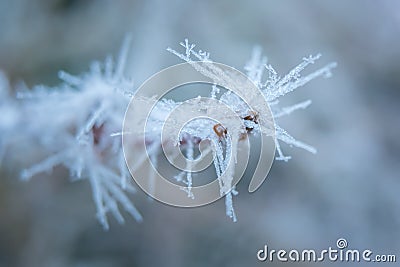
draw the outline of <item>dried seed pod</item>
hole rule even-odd
[[[218,137],[222,138],[223,136],[224,138],[227,133],[227,129],[219,123],[217,125],[216,123],[213,127],[214,132],[216,133]]]

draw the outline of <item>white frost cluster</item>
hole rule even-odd
[[[97,217],[104,228],[109,229],[106,213],[111,212],[120,223],[125,222],[119,210],[120,205],[137,220],[143,219],[126,193],[134,193],[135,189],[129,181],[130,176],[124,159],[120,135],[123,121],[125,111],[134,91],[133,83],[124,77],[123,71],[126,63],[129,40],[124,43],[116,65],[110,56],[103,63],[93,62],[89,72],[76,77],[60,70],[59,76],[63,83],[56,87],[37,86],[32,89],[19,89],[16,99],[9,96],[9,85],[4,75],[0,72],[0,111],[2,115],[0,122],[0,154],[7,149],[9,137],[16,128],[24,129],[23,133],[27,139],[35,141],[44,149],[48,156],[42,161],[22,171],[21,178],[28,179],[39,173],[51,171],[56,166],[63,165],[69,170],[73,179],[88,179],[92,187],[94,201],[97,208]],[[230,159],[229,155],[235,156],[238,143],[244,135],[259,131],[255,118],[243,120],[248,132],[239,131],[232,132],[233,126],[228,133],[223,127],[214,129],[215,123],[210,120],[196,120],[183,127],[179,139],[189,160],[195,157],[194,149],[201,140],[208,140],[213,143],[214,165],[220,183],[221,195],[225,195],[226,214],[236,222],[236,217],[232,202],[232,196],[238,193],[231,187],[232,170],[227,170],[227,163]],[[288,107],[278,108],[278,98],[292,91],[319,76],[328,77],[335,62],[301,78],[300,73],[307,65],[312,64],[320,55],[304,58],[302,62],[285,76],[280,77],[261,54],[261,50],[257,48],[245,68],[246,73],[262,92],[271,107],[275,119],[289,114],[296,110],[305,108],[311,104],[310,100]],[[190,63],[199,71],[219,84],[225,84],[227,88],[235,85],[235,79],[225,73],[198,67],[194,62],[199,60],[211,62],[210,53],[194,49],[195,45],[186,41],[180,44],[186,49],[183,54],[169,48],[168,50],[183,60]],[[152,139],[148,152],[154,164],[157,160],[157,155],[161,152],[160,137],[164,117],[180,103],[165,99],[158,103],[149,119],[149,125],[155,124],[150,128]],[[210,96],[230,106],[243,118],[252,115],[251,110],[234,93],[228,92],[221,94],[217,86],[212,86]],[[286,161],[291,157],[283,155],[280,146],[280,141],[315,153],[315,148],[296,140],[275,123],[277,159]],[[195,197],[191,191],[193,181],[192,172],[182,172],[174,178],[186,185],[182,188],[188,193],[188,197]],[[222,176],[223,171],[231,174]]]
[[[141,221],[142,217],[128,197],[127,193],[134,193],[135,189],[130,182],[130,175],[126,167],[120,138],[110,136],[113,132],[120,131],[126,109],[134,90],[132,81],[124,78],[123,72],[130,40],[126,40],[121,51],[117,64],[115,65],[112,58],[108,57],[104,63],[96,62],[92,63],[89,72],[79,76],[74,76],[63,71],[59,71],[59,77],[63,82],[60,86],[53,88],[38,86],[30,90],[26,89],[17,91],[18,103],[23,114],[24,132],[30,140],[35,140],[50,155],[42,161],[22,171],[21,178],[27,180],[37,174],[50,171],[58,165],[63,165],[69,170],[73,180],[88,179],[91,185],[93,193],[93,198],[97,208],[97,216],[104,229],[109,229],[106,213],[111,212],[118,222],[123,224],[124,220],[119,210],[119,204],[137,220]]]
[[[279,118],[290,114],[296,110],[307,108],[311,103],[311,99],[288,107],[279,108],[279,98],[287,94],[304,85],[317,77],[322,76],[327,78],[331,76],[331,70],[336,67],[336,63],[331,63],[316,71],[301,78],[301,73],[309,64],[314,64],[316,60],[320,58],[320,54],[303,58],[303,61],[283,77],[279,76],[273,67],[267,63],[267,58],[262,56],[260,47],[255,47],[251,58],[244,68],[246,74],[257,86],[262,91],[265,98],[272,110],[272,114],[275,120]],[[179,44],[185,49],[185,53],[180,53],[170,48],[166,49],[185,61],[192,64],[196,69],[215,81],[226,85],[227,89],[237,86],[233,83],[237,82],[234,78],[222,75],[215,75],[215,72],[219,74],[217,70],[208,70],[205,68],[201,69],[195,62],[198,60],[211,62],[209,53],[201,50],[195,51],[195,44],[190,44],[186,38],[185,41]],[[278,155],[277,160],[282,160],[287,161],[292,157],[283,155],[278,141],[282,141],[289,145],[302,148],[312,153],[316,153],[315,148],[296,140],[277,124],[275,122],[276,140],[275,139]],[[241,115],[248,115],[251,111],[244,102],[240,101],[240,99],[229,91],[221,96],[220,100],[234,109]],[[214,88],[211,94],[215,96]],[[248,120],[244,123],[251,123]],[[252,128],[257,125],[249,126]]]
[[[247,76],[262,92],[271,109],[274,120],[275,130],[275,142],[278,155],[275,160],[289,161],[290,157],[283,154],[281,149],[280,142],[281,141],[289,145],[304,149],[312,153],[316,153],[316,149],[309,145],[295,139],[276,123],[276,119],[290,114],[296,110],[307,108],[311,103],[311,99],[288,107],[279,108],[279,98],[292,91],[302,86],[308,82],[320,76],[327,77],[331,77],[331,70],[336,67],[336,63],[331,63],[316,71],[303,77],[300,74],[308,65],[313,64],[322,55],[310,56],[302,59],[304,60],[283,77],[279,76],[272,66],[267,63],[267,58],[262,56],[260,48],[256,47],[253,52],[251,58],[244,68]],[[206,129],[202,128],[198,123],[204,124],[204,122],[194,122],[191,129],[197,129],[197,133],[189,132],[191,136],[201,137],[204,136],[213,142],[216,156],[214,162],[218,179],[220,179],[224,171],[229,172],[221,182],[221,194],[226,196],[226,214],[236,222],[236,218],[232,204],[232,194],[237,195],[236,190],[228,191],[224,190],[224,186],[231,189],[231,183],[233,174],[226,170],[227,163],[229,159],[228,155],[232,152],[233,157],[236,157],[236,149],[238,138],[242,133],[227,133],[222,140],[216,136],[216,134],[210,131],[212,124]],[[195,45],[186,40],[179,44],[186,50],[182,53],[170,48],[166,49],[186,62],[191,64],[195,69],[211,79],[217,84],[222,84],[226,88],[240,88],[240,81],[234,76],[232,76],[212,64],[198,64],[197,61],[212,62],[209,53],[201,50],[195,51]],[[252,116],[252,110],[236,95],[229,91],[220,96],[219,100],[230,107],[243,118],[247,116]],[[254,120],[244,119],[243,122],[247,129],[251,129],[251,133],[256,133],[260,131],[259,126]],[[211,93],[211,97],[215,98],[219,92],[217,87],[213,86]],[[191,183],[191,174],[188,174],[187,183]],[[184,127],[181,131],[185,131]],[[192,151],[191,147],[188,151]]]

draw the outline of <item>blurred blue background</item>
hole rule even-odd
[[[156,71],[181,61],[166,51],[167,47],[177,48],[185,37],[210,53],[213,59],[242,70],[254,45],[260,45],[272,65],[282,74],[299,63],[303,56],[320,52],[323,56],[316,65],[336,61],[338,65],[330,79],[317,79],[284,99],[283,104],[291,104],[311,98],[313,102],[311,107],[282,120],[281,124],[297,138],[313,145],[319,150],[317,155],[283,146],[286,153],[293,156],[289,163],[275,162],[267,180],[255,194],[248,194],[246,180],[239,185],[240,194],[234,201],[238,220],[235,224],[225,217],[223,200],[195,210],[175,208],[151,201],[141,192],[133,197],[145,220],[140,224],[131,219],[121,227],[111,218],[111,230],[105,233],[97,222],[89,184],[85,182],[69,183],[67,172],[61,167],[52,174],[38,177],[27,183],[18,180],[18,173],[24,166],[7,161],[1,166],[0,193],[0,266],[266,266],[256,260],[256,252],[266,244],[275,249],[324,249],[335,244],[338,237],[346,238],[351,248],[370,249],[377,253],[391,254],[400,252],[400,137],[400,2],[393,0],[319,1],[315,0],[301,1],[204,1],[16,0],[12,1],[0,0],[0,67],[14,83],[22,79],[30,86],[37,84],[57,85],[57,72],[61,69],[76,74],[86,71],[91,61],[104,59],[107,54],[117,54],[125,33],[132,33],[133,40],[126,74],[133,78],[137,86]],[[351,263],[336,263],[347,267]]]

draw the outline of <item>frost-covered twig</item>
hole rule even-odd
[[[35,137],[47,153],[52,154],[40,162],[22,171],[21,177],[26,180],[40,173],[50,171],[58,165],[63,165],[68,168],[73,179],[88,179],[92,187],[94,201],[97,208],[97,216],[104,228],[109,229],[106,213],[111,212],[120,224],[124,222],[118,208],[119,204],[139,222],[143,219],[126,193],[135,193],[134,187],[127,181],[128,173],[125,163],[120,138],[110,137],[112,133],[120,131],[126,107],[133,93],[133,83],[123,75],[130,41],[127,37],[122,47],[118,62],[115,67],[111,57],[108,57],[104,63],[96,62],[92,64],[89,72],[79,76],[75,76],[63,71],[59,71],[59,77],[64,83],[54,88],[39,86],[29,90],[20,90],[17,94],[20,100],[19,104],[24,111],[25,135],[31,139]]]
[[[296,110],[307,108],[311,103],[311,99],[280,110],[277,106],[278,102],[278,98],[302,86],[308,82],[320,76],[330,77],[331,69],[335,67],[337,63],[332,63],[314,72],[303,77],[300,74],[308,65],[313,64],[322,55],[311,56],[304,58],[302,62],[283,77],[279,77],[277,73],[271,65],[267,65],[267,58],[263,56],[259,47],[256,47],[253,51],[252,57],[246,65],[244,69],[247,75],[262,92],[266,100],[272,108],[272,114],[275,119],[291,113]],[[240,88],[241,85],[239,80],[212,64],[206,64],[211,61],[209,52],[200,51],[195,51],[195,45],[186,40],[180,44],[185,50],[184,54],[170,48],[166,49],[186,62],[191,64],[195,69],[213,80],[216,84],[220,84],[227,88]],[[213,133],[206,130],[198,124],[193,123],[192,128],[199,129],[196,133],[191,132],[192,136],[209,139],[213,141],[216,156],[214,162],[217,175],[220,180],[223,172],[227,169],[229,159],[226,155],[236,148],[235,139],[229,139],[237,133],[227,132],[222,135],[217,131]],[[255,114],[246,103],[230,91],[221,95],[220,101],[224,103],[240,114],[246,127],[247,132],[255,133],[260,131],[259,126],[257,121],[259,114]],[[275,159],[287,161],[291,157],[283,155],[279,141],[282,141],[291,146],[295,146],[306,150],[312,153],[316,153],[316,149],[302,142],[298,141],[290,135],[275,122],[275,142],[278,155]],[[232,193],[223,189],[226,188],[231,188],[230,180],[233,175],[232,173],[225,176],[226,181],[221,181],[221,194],[226,194],[226,214],[235,221],[236,219],[232,204]],[[216,98],[216,86],[213,86],[211,93],[211,98]],[[200,65],[196,60],[204,62]],[[213,125],[208,125],[209,129]],[[219,137],[215,139],[215,134]],[[200,132],[202,131],[206,132],[206,134]],[[231,155],[235,156],[236,152]]]
[[[123,75],[129,46],[129,37],[124,43],[116,65],[109,56],[104,63],[94,62],[91,66],[89,72],[79,76],[75,76],[63,71],[58,72],[63,83],[56,87],[37,86],[31,89],[19,89],[16,99],[11,97],[8,82],[4,75],[0,72],[0,109],[2,116],[0,122],[0,155],[9,147],[12,133],[19,132],[28,140],[36,140],[47,154],[45,159],[22,171],[21,177],[26,180],[43,172],[48,172],[58,165],[64,165],[70,172],[73,179],[88,179],[91,185],[98,218],[104,228],[108,229],[107,213],[110,212],[122,224],[124,220],[119,210],[120,205],[137,220],[143,220],[126,193],[134,193],[135,189],[128,181],[129,174],[126,166],[120,137],[125,110],[134,92],[133,83]],[[261,132],[258,122],[260,114],[256,114],[236,95],[230,91],[220,94],[219,86],[213,85],[210,91],[211,99],[217,99],[237,112],[245,126],[245,130],[234,124],[227,128],[208,119],[199,119],[191,121],[182,129],[178,140],[171,140],[172,144],[177,141],[182,145],[188,159],[195,159],[194,149],[199,145],[200,141],[207,140],[213,145],[204,154],[214,152],[214,165],[220,187],[220,193],[225,196],[226,214],[236,222],[236,218],[232,197],[238,193],[232,186],[233,168],[228,164],[232,155],[236,161],[237,146],[248,134]],[[280,77],[271,65],[267,65],[267,58],[262,56],[260,47],[253,51],[252,58],[244,68],[248,76],[258,87],[271,107],[275,119],[290,114],[296,110],[305,108],[311,104],[310,100],[289,107],[279,108],[277,99],[319,76],[329,77],[331,69],[337,65],[333,63],[303,77],[299,76],[305,67],[317,60],[321,55],[305,57],[302,62],[285,76]],[[181,45],[184,49],[183,54],[168,47],[168,51],[189,63],[198,71],[218,84],[228,88],[240,88],[241,84],[234,76],[211,64],[210,53],[195,49],[195,45],[186,40]],[[148,119],[147,136],[148,152],[153,164],[157,165],[157,157],[161,150],[160,135],[166,117],[179,103],[170,99],[162,99],[155,107]],[[287,160],[291,157],[283,155],[279,141],[316,153],[314,148],[295,139],[275,122],[275,140],[278,160]],[[181,183],[189,198],[196,198],[192,191],[194,175],[188,171],[174,176]],[[143,160],[139,159],[132,168],[138,168],[145,160],[145,153]],[[191,162],[186,166],[188,170],[195,167]],[[198,59],[204,63],[198,64]]]

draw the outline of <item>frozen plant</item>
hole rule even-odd
[[[129,46],[129,37],[123,45],[116,64],[110,56],[104,62],[93,62],[89,72],[76,76],[60,71],[59,76],[63,83],[56,87],[38,86],[31,89],[19,87],[16,99],[10,97],[7,79],[0,72],[0,111],[4,114],[0,121],[0,153],[5,151],[10,144],[10,133],[17,132],[31,142],[38,143],[47,155],[43,160],[22,171],[21,177],[27,180],[38,174],[51,171],[58,165],[63,165],[68,169],[73,180],[86,179],[90,182],[97,211],[97,218],[105,229],[109,228],[107,213],[111,212],[118,222],[123,223],[124,219],[119,210],[120,205],[138,221],[143,220],[127,193],[135,193],[123,154],[120,135],[126,108],[135,91],[132,81],[123,75]],[[238,113],[246,127],[244,133],[239,126],[216,125],[210,119],[194,120],[183,128],[177,140],[170,140],[177,145],[182,145],[188,159],[193,159],[195,155],[194,150],[202,140],[207,140],[214,145],[206,153],[215,153],[214,164],[220,187],[221,196],[225,196],[226,214],[236,222],[232,197],[238,193],[232,186],[233,169],[227,170],[229,155],[235,156],[238,144],[249,134],[262,132],[257,121],[264,116],[251,110],[238,96],[231,92],[221,93],[216,85],[211,87],[210,97],[226,104]],[[275,119],[291,114],[294,110],[303,109],[311,104],[310,100],[289,107],[279,108],[277,99],[319,76],[329,77],[331,69],[336,66],[334,62],[304,77],[300,76],[301,71],[320,57],[320,55],[304,58],[302,62],[285,76],[280,77],[261,54],[261,49],[255,48],[251,59],[244,68],[248,76],[257,86],[269,104]],[[195,49],[195,45],[186,40],[181,44],[185,51],[181,53],[169,48],[169,51],[190,64],[198,71],[227,88],[240,87],[240,81],[219,69],[206,64],[197,64],[196,61],[211,62],[210,53]],[[156,105],[150,116],[146,143],[149,144],[148,152],[153,164],[157,165],[157,157],[161,151],[160,135],[166,115],[181,103],[168,99],[164,99]],[[295,139],[275,123],[277,159],[287,161],[290,157],[283,154],[280,147],[280,141],[315,153],[314,148]],[[176,174],[175,179],[183,184],[182,188],[187,192],[188,197],[195,198],[191,190],[193,183],[193,174],[189,171]],[[135,168],[139,166],[144,160],[137,162]]]
[[[286,94],[291,92],[319,76],[330,77],[332,68],[336,67],[336,63],[331,63],[316,71],[301,78],[301,73],[308,65],[313,64],[321,55],[305,57],[302,62],[282,77],[278,75],[274,68],[267,63],[267,58],[262,56],[260,48],[256,47],[253,51],[250,61],[245,65],[244,69],[248,77],[261,91],[271,109],[274,120],[275,132],[274,138],[278,155],[275,160],[289,161],[290,157],[283,154],[281,149],[280,142],[307,150],[312,153],[316,153],[316,149],[309,145],[295,139],[276,123],[276,119],[290,114],[296,110],[307,108],[311,103],[311,99],[288,107],[280,108],[278,99]],[[225,195],[226,201],[226,214],[236,222],[236,218],[232,203],[232,196],[238,193],[232,187],[233,170],[226,170],[231,152],[236,159],[236,148],[243,135],[262,132],[271,135],[268,131],[259,127],[258,120],[262,120],[263,114],[259,114],[253,110],[235,94],[230,90],[221,95],[219,100],[230,107],[242,118],[247,132],[240,131],[239,128],[227,127],[220,125],[216,128],[214,123],[209,122],[207,126],[204,120],[193,121],[182,129],[186,136],[191,136],[192,140],[186,137],[185,143],[190,145],[187,150],[189,159],[193,157],[192,148],[193,143],[197,143],[203,139],[207,139],[214,143],[214,152],[216,156],[214,160],[215,168],[221,187],[221,195]],[[237,77],[219,68],[213,64],[206,64],[212,61],[208,52],[200,50],[195,50],[195,44],[189,43],[188,39],[179,44],[184,48],[184,52],[180,53],[173,49],[169,48],[167,50],[191,65],[198,71],[209,78],[216,84],[222,85],[226,88],[235,88],[238,92],[246,89]],[[217,87],[213,85],[210,96],[214,99],[219,92]],[[188,171],[186,184],[192,184],[192,174]],[[204,62],[199,65],[199,61]]]

